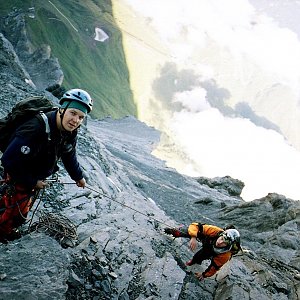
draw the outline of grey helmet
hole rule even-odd
[[[232,245],[233,243],[237,243],[240,244],[240,236],[239,232],[235,229],[228,229],[224,231],[223,235],[228,242]]]
[[[214,244],[213,249],[216,254],[219,254],[227,252],[231,250],[234,244],[240,245],[240,236],[239,232],[235,229],[227,229],[220,234],[220,236],[224,237],[224,239],[227,243],[227,246],[221,248],[217,248]]]
[[[72,89],[65,92],[59,102],[59,104],[63,104],[66,101],[75,101],[79,102],[83,104],[87,107],[87,111],[88,113],[91,112],[93,105],[93,101],[90,95],[85,91],[81,89]]]

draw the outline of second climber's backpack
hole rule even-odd
[[[49,135],[48,129],[49,131],[49,126],[47,122],[47,117],[43,113],[53,110],[55,107],[51,101],[43,96],[33,96],[22,100],[16,104],[8,114],[4,117],[0,119],[0,151],[3,153],[6,149],[16,129],[21,125],[38,114],[42,112],[41,117],[44,121],[46,125],[46,131]]]

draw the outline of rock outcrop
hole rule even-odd
[[[26,77],[34,84],[37,89],[42,90],[46,89],[49,86],[56,84],[61,84],[63,80],[63,72],[57,58],[53,57],[51,53],[51,49],[49,45],[41,45],[37,48],[30,42],[27,36],[26,25],[25,19],[29,14],[31,18],[35,16],[31,10],[25,13],[16,9],[0,21],[0,29],[5,38],[9,39],[10,43],[13,45],[15,53],[17,54],[19,60],[26,70]]]

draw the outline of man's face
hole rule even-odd
[[[217,240],[215,246],[218,248],[222,248],[227,246],[228,244],[224,237],[225,236],[220,236]]]
[[[85,117],[85,114],[80,110],[73,108],[69,108],[68,110],[67,108],[63,117],[62,122],[63,127],[65,130],[70,132],[74,130],[80,126],[83,121]]]

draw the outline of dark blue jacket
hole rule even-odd
[[[83,174],[77,159],[76,152],[77,130],[73,132],[62,132],[57,128],[56,121],[57,110],[46,113],[49,123],[51,141],[48,140],[48,135],[45,130],[45,122],[39,117],[35,117],[22,125],[16,130],[15,134],[1,159],[5,172],[11,176],[13,182],[24,186],[31,189],[35,186],[38,180],[42,180],[53,174],[58,170],[57,161],[61,158],[64,165],[71,178],[75,181],[77,181],[83,178]]]

